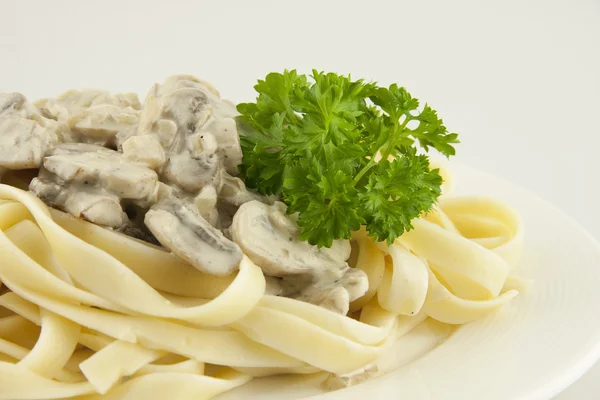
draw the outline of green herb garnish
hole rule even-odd
[[[293,70],[268,75],[255,86],[258,96],[255,103],[243,103],[238,105],[243,161],[240,167],[241,174],[247,186],[263,194],[281,195],[290,213],[297,213],[302,239],[315,245],[329,247],[334,239],[347,238],[363,224],[374,239],[391,243],[405,231],[412,229],[411,220],[430,210],[440,195],[442,179],[437,169],[430,170],[428,156],[417,154],[417,144],[425,150],[433,147],[448,157],[455,154],[453,144],[458,142],[457,133],[449,133],[436,112],[427,105],[419,110],[419,102],[403,88],[394,84],[386,88],[362,80],[352,81],[350,77],[314,71],[309,78]]]

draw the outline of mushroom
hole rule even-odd
[[[234,118],[239,115],[234,104],[227,100],[219,98],[218,93],[214,94],[209,91],[208,96],[212,106],[212,114],[203,126],[200,132],[210,132],[215,136],[218,144],[217,154],[222,158],[226,171],[233,176],[238,174],[237,166],[242,163],[242,152],[236,122]]]
[[[89,108],[100,105],[112,105],[122,109],[130,108],[134,110],[140,110],[140,104],[138,96],[134,93],[118,94],[112,95],[106,91],[96,90],[69,90],[55,98],[47,99],[42,99],[36,102],[35,105],[44,117],[59,121],[66,122],[69,118],[79,114]]]
[[[224,236],[222,232],[215,228],[198,213],[190,203],[173,198],[156,203],[146,214],[144,223],[161,244],[169,249],[175,254],[185,260],[198,269],[207,273],[221,276],[230,274],[239,268],[239,264],[242,258],[242,252],[238,245],[232,242]]]
[[[283,277],[284,276],[309,273],[317,267],[326,269],[343,267],[350,254],[350,243],[345,240],[338,240],[334,242],[331,248],[319,248],[299,239],[299,229],[295,221],[285,214],[286,206],[278,201],[271,206],[255,200],[241,205],[234,217],[230,230],[233,239],[254,262],[261,267],[266,274]]]
[[[22,169],[38,168],[46,151],[61,140],[61,131],[65,128],[62,125],[47,119],[38,114],[34,107],[28,103],[23,95],[18,93],[0,94],[0,167],[13,170]]]
[[[99,190],[82,190],[78,187],[69,185],[59,184],[54,176],[46,170],[42,170],[37,178],[34,178],[30,184],[29,189],[47,204],[53,207],[58,208],[75,216],[80,217],[100,225],[117,228],[124,226],[127,222],[127,217],[121,206],[118,196],[103,193]]]
[[[26,101],[25,96],[19,93],[0,93],[0,115],[5,114],[17,112],[21,109]]]
[[[221,186],[219,194],[219,200],[233,206],[238,207],[245,203],[255,200],[267,203],[272,203],[274,198],[264,197],[247,189],[244,183],[240,178],[232,176],[228,172],[223,172],[221,179]]]
[[[123,155],[131,161],[147,165],[150,169],[155,169],[163,165],[166,159],[165,153],[156,135],[150,134],[149,135],[133,136],[125,141],[122,146]]]
[[[162,181],[195,195],[206,185],[218,186],[218,179],[220,175],[221,164],[216,154],[217,144],[215,137],[208,133],[204,135],[197,132],[197,126],[202,126],[212,113],[212,108],[206,91],[191,87],[187,87],[175,79],[171,78],[161,86],[155,85],[147,97],[141,116],[137,135],[155,134],[166,154],[165,163],[159,169]],[[123,143],[131,137],[130,131],[119,135],[119,142]]]
[[[158,94],[161,95],[168,93],[181,88],[190,87],[202,89],[205,93],[209,94],[218,98],[220,95],[216,88],[209,83],[205,81],[199,79],[191,75],[173,75],[165,80],[165,82],[161,85],[161,89]]]
[[[44,157],[43,165],[45,169],[63,181],[69,183],[82,185],[84,187],[98,187],[108,192],[113,193],[120,198],[134,200],[141,205],[147,205],[152,204],[158,180],[157,174],[146,166],[127,160],[121,153],[98,146],[82,144],[63,144],[57,146]]]
[[[167,162],[162,170],[161,178],[168,183],[173,184],[187,192],[194,194],[198,193],[203,188],[208,185],[219,186],[222,167],[218,157],[214,153],[216,148],[207,142],[211,141],[208,133],[205,137],[197,136],[193,136],[183,137],[179,139],[186,142],[185,146],[182,151],[169,153]]]
[[[211,225],[216,226],[218,221],[218,212],[216,207],[218,199],[216,189],[212,186],[208,185],[203,188],[198,195],[194,200],[195,205],[197,210]]]
[[[139,112],[130,107],[124,108],[115,105],[103,104],[84,109],[68,118],[67,122],[72,132],[77,135],[76,141],[84,143],[92,143],[101,145],[107,147],[116,148],[117,144],[117,133],[127,131],[137,126],[139,119]]]
[[[171,119],[177,124],[179,133],[186,131],[193,133],[196,129],[196,124],[202,126],[207,120],[212,112],[212,108],[207,95],[204,91],[194,88],[183,87],[173,91],[166,93],[160,97],[160,107],[163,118]]]
[[[138,125],[140,104],[137,95],[132,93],[112,95],[108,92],[96,90],[86,90],[82,91],[70,90],[53,99],[43,99],[35,103],[39,112],[44,117],[68,125],[69,133],[65,138],[65,142],[91,143],[113,148],[117,146],[117,134],[131,130]]]
[[[345,315],[349,312],[349,303],[364,295],[368,289],[368,278],[363,270],[352,268],[347,265],[341,268],[315,269],[310,279],[298,279],[298,277],[287,277],[283,278],[281,284],[283,291],[289,297],[320,306],[340,314]]]
[[[213,116],[202,128],[201,132],[211,132],[216,138],[218,146],[217,154],[222,158],[226,171],[233,175],[237,174],[237,167],[242,161],[242,154],[240,142],[236,124],[234,119],[228,118],[219,119]]]
[[[221,100],[217,91],[207,83],[191,76],[179,75],[168,78],[162,85],[155,85],[147,97],[140,119],[137,135],[156,134],[166,153],[166,162],[160,170],[161,178],[165,183],[177,186],[187,192],[197,195],[204,186],[209,185],[219,188],[222,168],[231,174],[237,174],[237,166],[241,161],[242,154],[235,122],[232,118],[236,113],[235,108],[231,103]],[[119,145],[132,135],[131,130],[118,134]]]
[[[350,303],[368,291],[368,279],[364,271],[348,267],[346,262],[350,254],[350,243],[345,240],[336,240],[330,248],[319,248],[299,239],[299,229],[294,219],[285,214],[286,209],[284,203],[276,202],[271,205],[254,200],[242,204],[234,217],[229,231],[234,242],[238,244],[249,258],[262,269],[265,274],[282,278],[280,282],[282,295],[322,306],[340,314],[347,314]]]
[[[218,202],[217,206],[218,212],[218,221],[216,226],[223,230],[226,236],[230,238],[229,228],[238,209],[243,204],[252,201],[259,201],[268,204],[272,204],[277,197],[273,195],[269,196],[263,196],[247,189],[244,183],[240,178],[232,176],[227,171],[222,171],[220,190],[218,194]]]
[[[121,153],[98,146],[88,144],[73,143],[58,145],[44,157],[43,164],[38,177],[33,179],[29,189],[48,204],[95,223],[115,228],[121,228],[129,222],[121,203],[126,200],[141,207],[147,207],[156,201],[158,189],[158,178],[155,172],[143,165],[129,161]]]

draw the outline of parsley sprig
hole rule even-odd
[[[405,231],[412,229],[411,220],[430,210],[439,196],[442,180],[437,169],[430,169],[428,156],[417,153],[417,145],[426,151],[433,147],[448,157],[455,154],[453,144],[458,143],[457,134],[448,132],[435,110],[426,105],[420,109],[418,100],[410,95],[405,88],[393,84],[386,88],[361,80],[352,81],[350,76],[314,71],[310,77],[286,70],[282,73],[270,73],[254,87],[259,95],[254,103],[238,104],[240,132],[243,156],[240,172],[247,186],[263,194],[281,195],[290,213],[297,213],[302,239],[319,246],[330,247],[334,239],[347,238],[363,224],[374,239],[391,243]]]

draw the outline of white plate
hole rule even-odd
[[[447,337],[447,331],[433,324],[423,324],[401,340],[389,356],[402,362],[403,366],[384,375],[348,389],[325,393],[319,388],[322,377],[279,377],[256,379],[249,384],[217,398],[221,400],[245,399],[281,400],[311,397],[318,400],[393,399],[477,400],[547,399],[557,394],[582,375],[600,356],[600,245],[564,213],[525,190],[499,179],[459,164],[452,164],[455,174],[456,194],[483,194],[495,196],[512,204],[523,215],[526,231],[525,250],[519,274],[533,280],[531,288],[498,313],[489,318],[459,328]],[[447,338],[438,345],[440,338]]]

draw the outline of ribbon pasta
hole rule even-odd
[[[24,399],[131,400],[151,398],[208,399],[250,381],[253,377],[282,373],[310,374],[324,371],[343,378],[366,370],[372,376],[374,363],[396,339],[429,317],[447,324],[463,324],[488,316],[517,296],[518,280],[509,275],[519,259],[523,238],[522,222],[511,208],[496,200],[482,197],[452,197],[445,195],[432,213],[412,222],[415,227],[389,246],[373,243],[363,230],[352,235],[358,252],[355,267],[364,270],[369,280],[369,291],[351,304],[352,319],[313,305],[288,298],[265,295],[265,280],[260,268],[244,256],[238,273],[228,277],[215,277],[200,272],[163,249],[83,221],[49,208],[32,194],[11,186],[0,185],[0,399]]]

